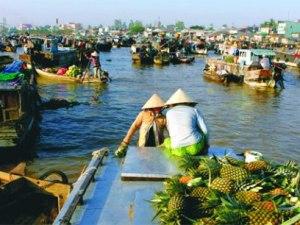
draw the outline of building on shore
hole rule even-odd
[[[288,21],[280,21],[278,24],[278,34],[283,35],[288,38],[300,38],[300,22]]]

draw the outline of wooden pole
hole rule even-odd
[[[92,153],[93,156],[89,164],[84,173],[82,173],[74,185],[74,187],[63,207],[61,210],[53,223],[53,225],[61,225],[70,224],[70,220],[77,206],[81,200],[86,190],[94,176],[97,170],[103,159],[108,153],[108,148],[103,148],[101,149]]]

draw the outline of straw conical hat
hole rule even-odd
[[[168,100],[165,104],[165,106],[168,105],[183,103],[197,103],[191,99],[182,89],[178,89]]]
[[[163,107],[165,103],[162,99],[158,94],[153,94],[151,97],[145,104],[142,108],[143,109],[158,108]]]

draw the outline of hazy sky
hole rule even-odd
[[[300,0],[240,0],[0,0],[0,18],[5,17],[8,25],[17,25],[21,23],[30,23],[34,25],[43,25],[47,24],[51,25],[55,23],[55,18],[59,18],[59,23],[76,22],[80,22],[85,25],[97,25],[101,24],[106,25],[111,25],[116,17],[127,22],[131,19],[136,20],[140,20],[145,23],[153,23],[159,20],[164,24],[171,24],[178,20],[184,21],[186,25],[204,25],[213,24],[217,26],[224,24],[239,26],[258,24],[267,19],[272,18],[282,20],[295,20],[300,19]]]

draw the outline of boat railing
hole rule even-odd
[[[83,195],[84,195],[90,183],[93,179],[96,172],[98,168],[102,162],[104,158],[104,157],[108,155],[108,148],[103,148],[101,149],[93,152],[92,155],[93,156],[88,166],[75,183],[73,189],[63,207],[60,211],[58,215],[53,223],[54,225],[58,225],[69,224],[69,222],[77,206],[80,202],[82,202]]]

